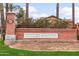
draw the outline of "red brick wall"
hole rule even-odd
[[[11,35],[15,35],[15,14],[11,12],[9,12],[8,14],[7,12],[7,17],[6,30],[6,34]],[[14,21],[13,22],[13,23],[10,22]],[[8,23],[9,22],[11,23]]]
[[[16,28],[16,36],[17,40],[42,40],[55,41],[77,41],[77,30],[75,29],[60,29],[46,28]],[[52,38],[47,39],[49,38],[43,38],[45,39],[39,38],[40,39],[36,38],[32,39],[33,38],[28,39],[22,38],[24,37],[24,33],[58,33],[58,38],[56,38],[52,39],[54,38],[50,39]]]

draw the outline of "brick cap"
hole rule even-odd
[[[13,12],[10,11],[5,14],[12,14],[17,15]]]

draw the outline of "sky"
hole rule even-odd
[[[30,3],[29,6],[29,17],[37,18],[41,17],[45,17],[53,15],[57,15],[55,14],[56,10],[56,3]],[[58,17],[68,19],[72,19],[72,4],[70,3],[60,3],[60,10],[59,8],[60,14],[59,12],[60,16]],[[75,5],[75,23],[79,22],[79,4],[77,2]],[[18,3],[14,5],[20,5],[25,11],[25,4],[23,3]]]

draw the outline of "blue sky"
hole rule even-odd
[[[42,17],[46,17],[51,15],[55,15],[56,7],[56,3],[30,3],[29,6],[29,13],[30,15],[28,16],[35,18]],[[72,4],[70,3],[61,3],[60,6],[60,18],[72,19],[71,14],[72,16]],[[76,17],[75,15],[76,19],[75,17],[77,23],[78,22],[79,22],[78,18],[79,20],[79,4],[77,4],[79,3],[75,4],[75,10],[76,14],[75,12]],[[17,3],[17,5],[21,5],[19,6],[23,7],[24,11],[25,9],[25,4],[23,3]]]

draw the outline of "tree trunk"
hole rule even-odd
[[[56,17],[59,18],[59,3],[57,3],[56,8]]]
[[[8,8],[9,4],[7,2],[6,4],[6,12],[10,11],[9,10],[9,6]]]
[[[10,11],[12,12],[13,7],[11,2],[10,4]]]
[[[3,3],[0,3],[0,7],[1,19],[1,33],[4,41],[5,37],[5,33],[4,35],[5,31],[5,27],[4,18],[4,10]]]
[[[72,15],[73,27],[74,29],[75,23],[75,5],[76,4],[72,3]]]
[[[26,19],[29,17],[29,10],[28,12],[29,8],[29,3],[26,3],[26,17],[25,15]]]

